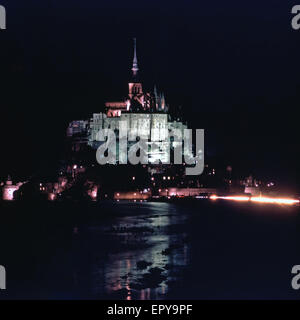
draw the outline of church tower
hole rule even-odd
[[[141,101],[143,94],[142,85],[138,79],[138,70],[139,72],[138,64],[136,48],[136,38],[134,38],[134,54],[132,70],[132,79],[130,83],[129,84],[129,98],[132,99],[137,99],[142,105],[143,103],[143,101]]]

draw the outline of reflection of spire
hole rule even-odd
[[[131,70],[133,71],[133,76],[135,77],[137,75],[138,69],[139,71],[138,64],[136,50],[136,38],[132,39],[134,40],[134,53],[133,66]]]

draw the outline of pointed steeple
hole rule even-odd
[[[158,110],[158,94],[156,85],[154,85],[154,106],[155,110]]]
[[[154,86],[154,95],[156,99],[158,95],[157,91],[157,88],[155,84]]]
[[[165,99],[164,94],[163,92],[161,95],[161,108],[163,111],[166,107]]]
[[[133,76],[136,77],[137,75],[138,69],[139,71],[137,58],[136,47],[136,38],[133,39],[134,43],[134,51],[133,66],[131,70],[133,71]]]
[[[143,105],[144,104],[143,99],[144,99],[142,95],[143,95],[142,83],[139,81],[138,72],[139,68],[138,67],[137,57],[136,50],[136,38],[134,38],[134,52],[133,65],[131,70],[133,71],[133,75],[129,83],[129,99],[133,99],[135,96],[141,105]]]

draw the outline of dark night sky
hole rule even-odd
[[[206,147],[209,154],[220,158],[242,172],[281,178],[287,181],[296,182],[298,176],[298,112],[300,99],[299,65],[300,61],[300,33],[291,29],[291,9],[295,2],[286,0],[220,1],[95,1],[22,0],[1,1],[7,8],[7,31],[0,31],[1,103],[1,161],[0,176],[8,173],[25,175],[44,168],[56,158],[68,121],[77,118],[89,118],[93,112],[99,112],[105,100],[112,98],[119,99],[126,95],[132,55],[132,37],[137,37],[139,64],[144,85],[151,88],[155,82],[165,93],[167,101],[173,108],[182,105],[188,122],[194,127],[207,129]]]

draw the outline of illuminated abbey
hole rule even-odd
[[[73,136],[74,134],[86,131],[88,138],[87,144],[95,149],[104,142],[99,139],[99,131],[106,129],[110,129],[118,131],[120,122],[123,121],[127,122],[128,133],[134,136],[140,136],[148,134],[152,142],[159,142],[159,150],[153,151],[149,151],[149,160],[152,162],[159,160],[163,162],[166,160],[166,148],[169,148],[169,141],[166,141],[169,132],[175,129],[181,131],[183,137],[183,131],[188,127],[183,124],[179,118],[173,120],[169,113],[169,108],[167,104],[163,93],[158,93],[155,85],[153,92],[145,92],[142,84],[139,78],[139,72],[136,45],[136,39],[134,39],[134,50],[131,81],[128,84],[128,96],[122,101],[105,102],[104,112],[94,113],[92,118],[88,121],[75,121],[70,124],[68,130],[68,136]]]

